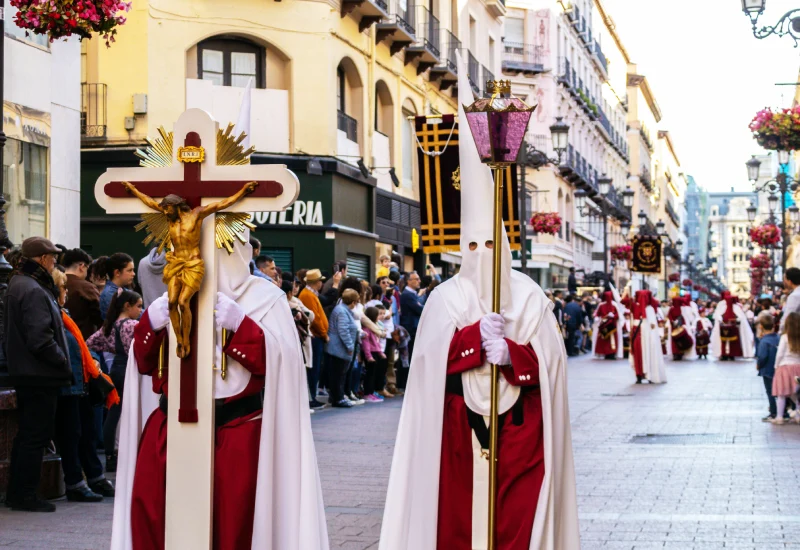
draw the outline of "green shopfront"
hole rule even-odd
[[[257,227],[253,235],[262,242],[262,253],[274,257],[278,266],[293,273],[302,268],[318,268],[330,276],[333,262],[347,259],[349,270],[353,275],[370,280],[374,279],[375,247],[378,236],[375,232],[375,209],[376,191],[374,178],[364,178],[357,168],[332,158],[314,157],[319,164],[313,175],[308,173],[310,156],[270,155],[256,153],[250,158],[254,164],[284,164],[298,176],[300,183],[300,194],[297,201],[284,212],[253,212],[253,222]],[[81,188],[81,246],[94,257],[119,251],[127,252],[137,260],[149,252],[143,244],[144,234],[135,232],[134,227],[140,220],[138,216],[105,214],[94,200],[94,182],[107,168],[139,165],[132,148],[118,149],[84,149],[82,153]]]

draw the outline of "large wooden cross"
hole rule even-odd
[[[203,222],[200,250],[205,263],[205,277],[194,304],[196,308],[192,330],[192,353],[182,361],[176,356],[176,338],[170,338],[168,386],[171,396],[180,396],[169,400],[168,421],[166,509],[166,550],[210,549],[212,544],[214,445],[214,384],[215,332],[213,312],[216,300],[217,282],[215,254],[228,252],[216,249],[213,215]],[[132,182],[139,191],[158,200],[169,194],[180,195],[193,207],[209,204],[234,194],[248,181],[260,183],[254,192],[232,207],[231,212],[282,211],[295,201],[300,191],[297,177],[283,165],[220,166],[216,164],[217,133],[218,125],[207,112],[192,108],[182,114],[174,126],[172,164],[162,168],[109,168],[95,183],[95,198],[108,214],[128,214],[153,212],[138,199],[130,195],[121,182]]]

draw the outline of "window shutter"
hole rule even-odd
[[[371,282],[372,278],[370,274],[370,259],[368,256],[353,254],[347,254],[347,272],[348,276],[352,276]]]
[[[289,248],[262,248],[261,254],[269,256],[273,258],[276,266],[280,268],[284,272],[292,273],[292,280],[293,278],[294,271],[293,266],[293,249]]]

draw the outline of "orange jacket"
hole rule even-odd
[[[315,337],[322,338],[327,340],[328,336],[328,320],[317,295],[308,288],[304,288],[300,293],[298,297],[303,304],[314,313],[315,317],[310,326],[311,333]]]

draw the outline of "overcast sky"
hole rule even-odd
[[[762,152],[746,127],[761,107],[790,107],[795,91],[794,87],[774,84],[797,82],[800,65],[800,47],[794,49],[791,37],[756,39],[752,34],[750,19],[741,12],[741,0],[696,0],[685,2],[662,0],[603,0],[604,5],[616,24],[620,36],[640,74],[647,76],[663,114],[660,129],[670,130],[683,171],[694,176],[699,184],[711,191],[751,190],[744,164],[751,154]],[[775,23],[789,9],[800,8],[798,0],[767,0],[765,13],[759,18],[759,26]]]

